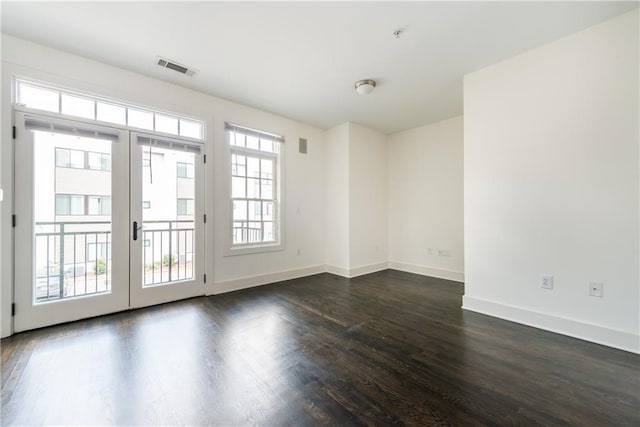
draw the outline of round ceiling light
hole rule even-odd
[[[362,95],[366,95],[372,92],[375,87],[376,87],[376,82],[373,80],[369,79],[365,79],[359,81],[355,83],[355,88],[358,94]]]

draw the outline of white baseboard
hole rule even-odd
[[[352,278],[363,275],[387,269],[389,264],[386,262],[382,262],[380,263],[372,264],[368,265],[355,267],[350,269],[342,267],[327,265],[325,267],[325,271],[343,277],[348,278]]]
[[[464,272],[450,270],[433,267],[409,264],[391,261],[388,264],[388,268],[402,271],[417,274],[438,278],[459,282],[464,282]]]
[[[349,278],[350,276],[350,271],[348,268],[335,266],[331,265],[325,265],[325,272],[326,272],[337,275],[342,277]]]
[[[326,272],[325,264],[301,268],[253,276],[249,276],[225,281],[214,282],[213,289],[208,290],[207,295],[212,295],[239,290],[252,287],[264,285],[281,281],[293,279]]]
[[[629,332],[618,330],[543,313],[468,296],[463,296],[463,309],[468,310],[541,329],[623,350],[640,354],[640,335]]]
[[[362,266],[354,267],[349,270],[349,278],[352,278],[367,274],[373,273],[379,271],[388,269],[388,262],[382,262],[380,263],[373,264]]]

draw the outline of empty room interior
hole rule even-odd
[[[640,19],[639,1],[495,2],[1,2],[0,143],[0,239],[1,425],[452,425],[572,425],[597,426],[640,425]]]

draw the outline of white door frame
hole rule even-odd
[[[137,132],[131,132],[130,141],[130,177],[130,239],[131,245],[130,268],[130,308],[137,308],[198,296],[205,295],[204,279],[205,275],[205,225],[204,221],[205,203],[205,197],[204,144],[177,137],[162,136]],[[138,143],[138,138],[147,138],[180,145],[187,145],[198,149],[199,153],[195,153],[194,170],[194,183],[195,187],[194,202],[194,245],[193,274],[193,279],[151,286],[143,287],[143,240],[139,235],[137,240],[133,240],[133,233],[134,221],[139,228],[143,224],[142,205],[142,152],[141,147]]]
[[[129,163],[128,132],[124,130],[19,111],[15,111],[15,124],[17,134],[14,157],[15,212],[16,216],[14,256],[15,261],[14,296],[16,311],[14,322],[14,332],[36,328],[124,310],[129,307],[129,294],[128,289],[129,275],[128,208],[128,191],[121,192],[117,189],[128,188],[129,182]],[[112,144],[112,164],[111,177],[112,199],[111,233],[112,263],[111,292],[70,298],[35,304],[34,287],[34,156],[34,133],[25,126],[25,119],[44,121],[56,125],[107,133],[117,135]]]

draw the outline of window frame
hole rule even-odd
[[[225,141],[226,161],[225,179],[226,199],[227,207],[225,211],[226,217],[226,228],[224,236],[224,256],[229,256],[251,254],[274,251],[280,251],[285,249],[284,216],[284,165],[285,149],[284,138],[274,134],[234,125],[226,123],[224,135]],[[232,157],[235,154],[262,159],[272,160],[274,164],[274,170],[272,180],[273,184],[273,199],[262,199],[248,198],[246,192],[244,198],[233,197],[232,190],[233,175],[232,164]],[[273,224],[275,237],[274,241],[233,244],[234,225],[233,212],[234,201],[248,201],[273,202]],[[236,127],[240,130],[247,130],[254,133],[262,134],[268,137],[272,136],[280,140],[279,142],[274,141],[274,145],[279,143],[278,150],[273,152],[232,145],[230,139],[233,131],[228,127]],[[262,218],[261,225],[265,222]],[[252,222],[247,218],[246,222]]]

